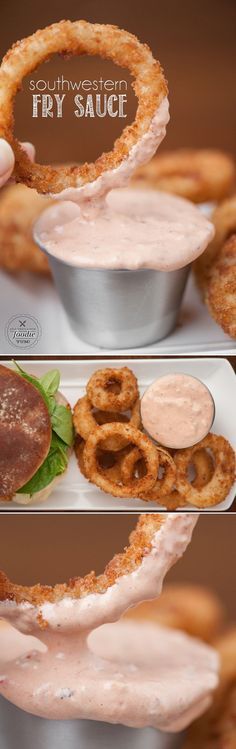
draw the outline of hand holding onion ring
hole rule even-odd
[[[167,86],[159,63],[155,61],[148,46],[140,43],[135,36],[114,26],[90,23],[82,20],[74,22],[62,21],[38,31],[14,45],[4,57],[0,70],[0,137],[5,138],[12,147],[15,155],[15,178],[43,193],[60,193],[64,188],[77,187],[96,180],[105,172],[111,169],[118,168],[122,161],[127,158],[131,150],[142,136],[149,130],[156,111],[167,94]],[[14,123],[13,110],[14,98],[22,83],[23,78],[56,53],[67,55],[98,55],[128,69],[135,80],[133,86],[139,102],[134,123],[125,129],[114,145],[113,151],[102,155],[93,163],[80,166],[62,166],[58,169],[48,166],[32,163],[13,134]]]

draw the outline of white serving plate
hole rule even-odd
[[[127,355],[150,355],[170,356],[175,355],[224,354],[228,356],[236,353],[236,342],[226,335],[218,325],[209,316],[206,306],[202,303],[192,277],[190,277],[184,297],[178,325],[174,332],[165,339],[149,346],[134,349],[106,350],[88,344],[77,337],[70,326],[54,285],[50,279],[40,278],[32,274],[10,275],[0,271],[0,352],[2,356],[16,356],[20,349],[22,355],[49,356],[85,356],[122,354]],[[36,344],[30,349],[21,344],[20,347],[9,342],[6,335],[6,327],[13,315],[25,316],[30,315],[36,318],[41,328],[41,336]]]
[[[236,380],[233,368],[225,358],[208,358],[168,359],[118,360],[62,361],[21,361],[22,367],[39,377],[50,369],[57,367],[61,373],[61,382],[60,389],[73,408],[75,401],[85,393],[85,385],[94,371],[105,366],[114,367],[130,366],[138,378],[141,395],[153,380],[168,372],[183,372],[197,377],[203,381],[211,392],[215,402],[216,410],[216,415],[212,431],[225,436],[231,444],[236,446],[235,426],[236,422]],[[69,463],[69,467],[64,477],[45,503],[32,503],[26,507],[13,502],[1,503],[1,510],[29,509],[40,510],[112,511],[123,510],[129,511],[156,510],[162,507],[153,502],[145,503],[138,499],[121,499],[109,496],[87,481],[78,468],[74,454]],[[235,497],[235,487],[233,487],[227,498],[218,505],[203,511],[220,511],[227,510],[231,505]],[[185,505],[184,509],[195,509],[190,505]],[[3,362],[7,366],[11,366],[11,362]]]

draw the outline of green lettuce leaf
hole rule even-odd
[[[41,377],[39,381],[44,390],[48,396],[52,396],[55,395],[59,388],[60,380],[60,374],[59,370],[55,369],[51,370]]]
[[[56,404],[51,417],[51,422],[53,431],[69,446],[72,446],[74,437],[73,428],[73,424],[72,420],[71,411],[65,406],[60,404]]]

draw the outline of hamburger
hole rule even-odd
[[[0,365],[0,501],[14,501],[20,504],[28,504],[33,501],[44,501],[48,497],[55,485],[62,477],[66,471],[74,439],[72,417],[70,406],[59,391],[60,377],[59,371],[55,369],[48,372],[40,378],[30,375],[14,362],[16,370]]]

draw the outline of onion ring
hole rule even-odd
[[[174,461],[167,451],[160,448],[156,448],[158,453],[159,463],[159,467],[164,468],[164,476],[157,479],[153,487],[146,493],[139,496],[139,498],[148,501],[159,501],[163,496],[171,491],[174,485],[176,476],[176,467]],[[121,475],[122,481],[125,485],[128,484],[134,475],[137,462],[142,458],[141,454],[137,448],[135,448],[125,456],[121,466]]]
[[[179,491],[175,489],[173,489],[170,493],[161,498],[161,502],[164,507],[170,511],[174,511],[180,508],[180,507],[184,507],[187,503],[187,498],[185,499],[183,495],[181,495]]]
[[[98,179],[106,170],[118,167],[138,141],[149,129],[156,110],[167,93],[167,87],[160,64],[154,59],[148,46],[140,43],[135,36],[114,26],[94,24],[81,20],[76,22],[62,21],[38,31],[14,45],[4,57],[0,70],[0,137],[4,138],[12,145],[15,155],[15,178],[43,193],[58,193],[65,188],[79,186]],[[102,155],[95,163],[78,166],[64,166],[59,168],[32,163],[13,135],[14,122],[13,113],[14,98],[22,83],[23,78],[34,70],[43,62],[51,57],[54,53],[76,55],[98,55],[103,58],[111,60],[118,65],[127,68],[135,79],[133,86],[139,102],[134,123],[125,129],[114,145],[113,151]]]
[[[197,507],[206,507],[215,505],[224,500],[233,485],[235,477],[235,454],[233,449],[227,440],[223,437],[210,433],[196,446],[179,451],[175,456],[177,472],[176,488],[189,503]],[[201,488],[194,487],[189,480],[187,474],[189,465],[194,455],[200,448],[210,449],[214,458],[215,467],[213,475],[209,482]]]
[[[198,150],[190,149],[179,149],[156,155],[148,164],[138,170],[133,179],[134,186],[142,186],[146,183],[153,188],[178,195],[197,203],[222,200],[231,190],[235,177],[235,167],[233,158],[223,151],[207,149]]]
[[[211,315],[218,325],[220,325],[226,334],[228,334],[231,338],[236,339],[236,233],[226,241],[211,268],[209,280],[206,291],[205,300]]]
[[[218,597],[207,588],[194,584],[165,583],[159,599],[144,602],[126,612],[125,617],[137,620],[146,620],[158,623],[162,626],[166,626],[176,629],[180,629],[206,642],[211,642],[222,629],[225,617],[225,610]]]
[[[187,732],[185,741],[182,749],[213,749],[214,746],[218,749],[234,749],[236,742],[236,725],[235,721],[236,703],[236,626],[227,630],[218,638],[214,642],[214,646],[219,654],[220,664],[220,680],[218,688],[214,696],[213,703],[208,711],[190,726]]]
[[[225,201],[217,207],[212,216],[212,220],[215,228],[215,237],[203,253],[194,263],[194,270],[196,281],[204,296],[207,291],[208,284],[211,277],[211,273],[214,262],[217,258],[219,252],[226,241],[232,234],[236,233],[236,195],[235,195]]]
[[[159,463],[158,453],[156,448],[147,436],[135,428],[125,424],[120,424],[106,424],[95,429],[90,435],[86,443],[84,450],[84,464],[87,477],[101,489],[107,493],[117,497],[138,497],[140,493],[148,491],[156,482]],[[103,447],[103,442],[112,435],[126,438],[129,443],[138,447],[146,465],[146,473],[144,477],[131,479],[125,487],[121,483],[118,487],[115,482],[109,481],[99,468],[96,452],[98,447]]]
[[[139,428],[141,424],[140,411],[140,403],[138,398],[131,408],[131,413],[130,418],[124,414],[114,412],[106,412],[100,411],[93,413],[93,407],[87,395],[78,400],[74,408],[73,417],[73,421],[76,433],[78,434],[86,441],[91,433],[97,426],[99,424],[101,425],[105,423],[128,423],[136,428]],[[127,440],[123,440],[119,438],[112,437],[104,442],[103,449],[110,451],[117,451],[123,449],[127,444]]]
[[[178,523],[174,523],[176,519],[170,514],[166,516],[158,513],[143,513],[138,519],[136,527],[132,532],[129,538],[129,544],[122,553],[116,554],[106,567],[103,573],[97,577],[93,571],[84,577],[75,577],[67,583],[59,583],[53,587],[39,584],[29,587],[12,583],[4,573],[0,571],[0,601],[13,601],[18,604],[27,602],[35,606],[39,606],[46,602],[57,602],[69,595],[70,598],[80,598],[91,593],[104,593],[121,578],[137,570],[145,559],[153,553],[154,545],[158,546],[159,531],[162,531],[162,541],[165,534],[167,539],[170,533],[171,548],[173,553],[164,556],[163,569],[164,574],[183,553],[190,540],[192,531],[195,525],[197,518],[190,513],[183,513],[178,519]],[[141,594],[142,600],[154,597],[148,586],[145,581]],[[130,600],[126,608],[137,603],[136,591],[130,585]],[[107,605],[106,612],[102,609],[103,620],[109,621],[109,605]],[[157,593],[155,556],[154,558],[153,582]],[[41,614],[39,621],[42,627],[46,626]],[[175,527],[176,535],[174,541],[172,532]],[[121,597],[121,609],[122,607],[122,595]],[[180,527],[181,533],[177,532]],[[134,600],[131,599],[134,593]]]
[[[100,450],[97,457],[99,464],[102,469],[105,476],[116,483],[120,482],[121,478],[121,462],[125,453],[122,449],[119,453],[118,450],[116,453],[107,451]],[[86,478],[88,478],[84,462],[84,451],[85,443],[82,439],[80,442],[76,441],[75,446],[75,452],[80,470],[82,474]]]
[[[195,488],[200,489],[207,485],[213,476],[214,472],[214,462],[212,457],[205,448],[197,449],[196,445],[196,450],[192,456],[191,460],[196,474],[194,479],[191,483],[191,486]],[[161,502],[168,510],[173,511],[187,504],[188,500],[188,496],[184,497],[176,488],[167,496],[162,497]]]
[[[27,271],[50,277],[50,271],[48,262],[46,256],[35,243],[32,236],[32,228],[33,224],[50,202],[44,197],[39,195],[33,190],[19,184],[10,184],[0,192],[0,267],[11,273],[15,273]]]
[[[86,389],[88,397],[93,406],[104,411],[111,411],[124,412],[132,407],[139,396],[137,380],[133,372],[127,366],[119,369],[109,368],[99,370],[92,375],[87,385]],[[119,385],[120,392],[112,392],[112,385]]]
[[[195,451],[192,457],[192,461],[196,474],[195,478],[192,482],[192,486],[199,489],[207,485],[213,476],[214,472],[214,462],[212,456],[208,453],[206,449],[202,448]]]

